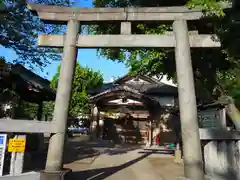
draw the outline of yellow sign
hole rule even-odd
[[[25,150],[26,144],[26,140],[24,139],[15,139],[13,138],[9,140],[8,148],[8,152],[24,152]]]

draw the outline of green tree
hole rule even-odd
[[[29,65],[32,67],[37,67],[42,68],[46,65],[53,60],[58,60],[60,57],[60,49],[48,48],[39,48],[37,45],[37,39],[38,33],[43,33],[47,34],[52,32],[56,33],[60,33],[64,30],[64,26],[61,26],[44,24],[40,21],[38,17],[34,16],[27,8],[26,1],[20,0],[1,0],[2,4],[0,7],[0,26],[1,32],[0,39],[0,43],[3,47],[13,49],[17,55],[17,59],[15,59],[15,62]],[[53,4],[65,6],[71,6],[70,0],[33,0],[29,2],[35,3],[48,4]]]
[[[163,1],[151,0],[147,1],[143,0],[95,0],[94,3],[95,7],[119,7],[134,6],[138,7],[165,6],[173,6],[186,5],[190,7],[201,7],[206,14],[206,19],[196,22],[189,22],[188,25],[191,30],[197,30],[201,33],[213,33],[217,34],[223,46],[219,49],[193,49],[191,50],[193,62],[193,67],[196,84],[201,84],[206,90],[212,98],[221,102],[228,103],[227,111],[237,128],[240,128],[240,113],[235,105],[235,101],[240,101],[239,92],[240,85],[239,80],[240,75],[239,72],[240,63],[239,59],[239,55],[240,50],[238,45],[240,25],[237,20],[236,12],[234,8],[230,10],[225,11],[222,7],[224,0],[175,0]],[[168,77],[176,80],[176,70],[174,56],[174,49],[156,48],[149,49],[143,48],[131,48],[127,49],[99,49],[98,52],[101,55],[106,57],[111,60],[123,62],[130,68],[132,73],[136,73],[154,75],[168,75]],[[147,23],[146,24],[132,23],[132,30],[133,34],[163,34],[167,31],[172,30],[171,24],[163,23],[165,24]],[[119,33],[120,25],[116,23],[107,23],[102,25],[93,26],[89,28],[90,33],[97,34],[114,34]]]
[[[77,63],[75,71],[74,82],[73,80],[72,91],[72,95],[69,112],[71,116],[77,116],[81,113],[88,113],[90,109],[89,104],[88,90],[90,90],[98,87],[102,85],[103,83],[103,79],[102,75],[98,72],[96,72],[89,68],[80,66],[80,65],[81,64]],[[51,82],[51,86],[53,89],[57,89],[58,79],[59,81],[60,69],[60,65],[57,72],[53,78]]]
[[[0,0],[0,9],[3,8],[3,0]]]

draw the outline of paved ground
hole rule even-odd
[[[183,175],[183,166],[174,164],[172,155],[173,151],[160,148],[143,149],[142,147],[131,145],[124,145],[115,146],[108,142],[103,141],[97,142],[89,142],[87,137],[84,136],[68,139],[65,150],[64,159],[64,167],[72,169],[73,172],[67,180],[104,180],[102,179],[112,180],[176,180],[176,178]],[[35,155],[32,160],[32,163],[28,163],[32,170],[40,170],[44,168],[46,160],[46,152]]]
[[[152,157],[148,158],[148,159],[150,163],[155,169],[158,175],[158,176],[162,178],[162,180],[176,180],[177,177],[182,177],[184,176],[184,172],[183,165],[181,165],[174,163],[173,159],[169,158],[150,158]]]
[[[174,164],[172,155],[168,154],[172,152],[168,150],[158,149],[154,148],[154,150],[152,149],[144,150],[140,147],[131,145],[132,146],[119,146],[115,147],[108,143],[99,142],[97,143],[89,143],[80,145],[72,146],[68,146],[65,156],[65,168],[69,168],[73,170],[73,172],[69,178],[69,180],[101,180],[105,179],[110,180],[121,179],[128,180],[175,180],[177,176],[181,176],[183,171],[182,166]]]
[[[110,180],[119,179],[129,179],[133,180],[135,179],[144,180],[148,179],[155,180],[159,179],[157,174],[154,171],[151,165],[146,158],[149,154],[139,154],[138,150],[134,150],[124,153],[116,154],[110,155],[112,154],[106,153],[102,154],[95,158],[92,162],[87,165],[80,165],[85,163],[80,161],[72,163],[64,166],[70,168],[75,172],[71,178],[75,180],[81,179],[92,180],[99,180],[106,179]],[[78,170],[81,168],[81,171]]]

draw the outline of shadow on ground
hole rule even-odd
[[[128,152],[137,149],[139,149],[139,146],[127,145],[115,145],[109,141],[101,141],[91,142],[83,140],[79,138],[73,138],[68,140],[65,145],[64,156],[63,158],[64,164],[69,164],[78,161],[82,164],[85,159],[90,159],[96,157],[101,154],[115,155],[127,153]],[[25,157],[25,171],[39,170],[43,170],[45,166],[47,155],[47,148],[42,152],[27,154]],[[91,161],[86,161],[83,163],[91,163]]]
[[[154,154],[158,155],[163,154],[171,155],[175,152],[171,149],[151,148],[145,149],[138,145],[115,145],[108,141],[87,142],[79,140],[75,138],[76,139],[71,139],[65,144],[64,159],[64,164],[69,166],[69,168],[73,166],[76,172],[72,172],[66,180],[85,180],[83,179],[100,180],[105,179],[110,176],[138,162],[142,160],[150,155],[154,155]],[[140,157],[118,166],[102,168],[94,169],[90,169],[90,166],[97,156],[101,154],[106,154],[110,156],[118,155],[127,153],[131,151],[137,150],[138,149],[142,149],[137,152],[141,154]],[[44,169],[47,155],[47,151],[35,154],[32,154],[31,161],[28,165],[28,170],[40,170]]]
[[[66,180],[84,180],[88,179],[95,180],[101,180],[105,179],[110,176],[138,162],[149,156],[152,153],[145,153],[145,154],[135,159],[123,164],[119,166],[111,167],[107,168],[103,168],[87,170],[80,171],[76,172],[72,172],[67,178]]]
[[[174,150],[170,149],[148,148],[147,149],[143,149],[138,152],[139,154],[143,154],[141,156],[135,159],[123,164],[119,166],[110,167],[93,169],[87,168],[87,170],[72,172],[67,179],[68,180],[82,180],[86,179],[97,180],[101,180],[105,179],[114,174],[117,173],[122,170],[146,158],[151,157],[150,155],[152,155],[156,154],[157,156],[162,154],[163,155],[170,155],[174,154]],[[133,151],[140,148],[139,146],[127,145],[122,145],[111,149],[107,149],[102,152],[111,156],[112,155],[117,155],[126,153],[130,151]],[[168,158],[169,164],[170,165],[174,164],[173,163],[173,159]],[[163,163],[161,162],[159,167],[160,169]],[[82,166],[78,164],[77,166]]]
[[[141,146],[125,145],[115,145],[112,143],[108,141],[98,141],[96,142],[89,142],[85,143],[73,142],[68,142],[68,144],[66,146],[64,157],[64,163],[67,164],[71,163],[75,161],[79,161],[88,158],[92,158],[97,156],[101,154],[116,155],[123,154],[133,150],[141,148],[139,147]]]

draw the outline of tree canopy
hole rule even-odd
[[[166,6],[179,6],[186,5],[191,8],[194,7],[202,8],[205,13],[205,17],[203,19],[196,21],[189,21],[188,26],[189,30],[197,30],[201,33],[206,34],[217,34],[222,44],[222,48],[197,48],[191,49],[192,61],[195,81],[208,91],[210,96],[216,100],[220,98],[229,101],[230,104],[234,104],[233,100],[240,101],[240,63],[239,56],[240,58],[239,37],[240,24],[238,20],[238,15],[236,9],[236,4],[230,9],[225,10],[219,5],[226,2],[225,0],[171,0],[167,1],[161,0],[106,0],[94,0],[94,7],[122,7],[133,6],[137,7]],[[132,73],[155,75],[168,75],[168,77],[176,80],[176,72],[174,52],[174,48],[153,48],[149,49],[145,48],[130,48],[128,49],[99,49],[98,52],[101,55],[106,57],[111,60],[123,62],[129,67]],[[138,24],[140,23],[132,23],[132,34],[163,34],[167,31],[172,31],[172,24],[164,21],[162,24],[152,23]],[[108,23],[90,27],[89,32],[95,34],[114,34],[119,33],[120,28],[120,24],[114,23],[110,24]],[[239,115],[233,119],[239,119],[240,115],[236,107],[234,111]]]
[[[43,68],[46,65],[53,60],[58,60],[60,57],[60,49],[48,48],[39,48],[37,45],[37,39],[38,33],[45,33],[47,34],[52,32],[56,33],[60,33],[64,28],[61,26],[44,25],[39,19],[39,18],[33,15],[27,8],[26,1],[20,0],[0,0],[0,29],[1,27],[0,43],[3,47],[12,49],[17,55],[16,63],[26,64],[35,67]],[[48,4],[54,4],[58,5],[67,6],[71,5],[70,0],[33,0],[29,2],[35,3]]]
[[[177,1],[173,0],[167,1],[160,1],[152,0],[146,1],[142,0],[135,1],[127,0],[123,1],[117,0],[118,1],[108,0],[95,0],[93,4],[97,7],[103,7],[108,6],[112,7],[135,6],[166,6],[187,5],[191,7],[201,7],[205,10],[210,10],[209,18],[203,20],[188,22],[189,30],[197,30],[201,33],[217,34],[220,38],[223,47],[219,49],[214,48],[196,49],[198,48],[192,49],[193,68],[194,70],[195,78],[201,81],[209,90],[211,94],[216,93],[216,81],[220,84],[228,78],[227,81],[232,80],[236,81],[235,76],[239,74],[238,69],[240,65],[239,58],[239,49],[237,45],[239,25],[234,19],[234,11],[229,10],[224,12],[220,6],[219,1],[213,0],[191,0],[189,1],[185,0]],[[132,72],[154,75],[159,75],[166,74],[171,78],[176,78],[176,72],[174,58],[174,49],[158,48],[147,49],[145,48],[132,48],[128,49],[99,49],[100,55],[104,56],[111,60],[117,60],[125,63],[130,68]],[[137,24],[133,23],[133,33],[142,34],[163,34],[167,31],[173,30],[170,23],[159,24],[153,23],[143,24]],[[112,34],[119,32],[119,24],[110,24],[101,24],[90,29],[91,33],[101,34],[105,33]],[[234,92],[234,96],[238,94],[238,92]],[[217,92],[216,96],[220,96]]]
[[[72,87],[72,97],[70,105],[69,113],[73,116],[77,116],[81,113],[85,113],[89,111],[90,110],[89,103],[88,90],[91,90],[100,86],[103,84],[103,79],[102,75],[98,72],[96,72],[89,68],[80,66],[79,62],[78,64],[77,62],[74,79]],[[57,89],[58,79],[59,81],[60,69],[60,65],[57,72],[54,76],[51,82],[51,86],[53,89]]]

